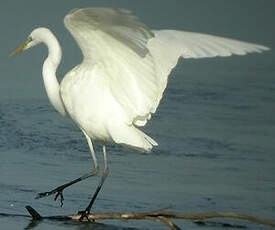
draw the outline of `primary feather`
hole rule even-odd
[[[241,55],[252,52],[260,52],[269,48],[263,46],[210,35],[182,31],[166,30],[152,31],[127,10],[103,8],[75,9],[64,18],[65,25],[74,37],[83,52],[83,62],[64,77],[61,87],[62,97],[67,108],[69,108],[71,117],[88,133],[95,139],[104,140],[111,140],[137,149],[149,151],[156,142],[135,127],[145,125],[158,106],[167,83],[168,76],[177,63],[179,57],[188,58],[199,58],[220,56]],[[84,96],[73,97],[70,92],[80,93]],[[80,107],[81,103],[87,107]],[[83,113],[87,114],[84,120]]]

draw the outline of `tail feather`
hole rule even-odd
[[[112,125],[112,127],[109,127],[109,133],[111,137],[115,143],[120,144],[139,151],[145,152],[149,152],[152,150],[153,146],[158,146],[157,142],[140,130],[138,129],[134,126],[120,125],[118,128],[118,125]]]

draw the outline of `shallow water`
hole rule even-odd
[[[144,130],[160,144],[150,155],[128,150],[112,144],[107,148],[111,172],[94,206],[94,212],[141,212],[168,208],[172,211],[192,213],[215,211],[233,211],[268,218],[274,218],[275,205],[275,156],[274,151],[275,119],[272,113],[275,97],[274,69],[253,69],[253,76],[243,69],[223,72],[224,66],[217,67],[215,72],[223,76],[207,78],[207,81],[193,77],[193,61],[184,63],[174,72],[164,98],[157,113]],[[84,209],[99,180],[99,175],[73,186],[64,192],[65,202],[62,208],[51,197],[39,200],[33,199],[37,193],[47,191],[90,170],[91,162],[87,145],[80,131],[69,119],[64,119],[56,113],[46,100],[34,99],[1,100],[0,109],[0,134],[1,170],[0,183],[1,187],[0,206],[0,213],[27,214],[23,207],[30,205],[46,216],[53,215],[71,214]],[[159,224],[140,221],[106,221],[104,225],[92,225],[50,221],[46,220],[34,226],[35,229],[126,229],[130,228],[147,229],[166,229]],[[21,229],[30,225],[30,219],[25,217],[8,217],[0,216],[1,225],[8,229]],[[224,220],[220,222],[237,223],[252,229],[268,229],[262,226],[245,222]],[[184,229],[201,229],[202,227],[187,221],[175,221]],[[213,59],[212,64],[205,60],[198,63],[202,68],[207,64],[218,66]],[[241,85],[242,78],[251,78],[247,85]],[[101,161],[100,146],[96,145],[96,149]],[[263,75],[260,82],[256,79],[258,75]],[[234,61],[230,61],[228,69],[234,65]],[[241,79],[237,84],[232,78]],[[218,225],[214,229],[224,229]]]
[[[157,112],[143,130],[160,144],[149,154],[140,153],[112,145],[107,146],[110,169],[110,173],[92,210],[96,212],[142,212],[163,209],[186,213],[194,213],[214,211],[230,211],[274,219],[275,207],[275,106],[275,85],[274,50],[262,54],[253,54],[242,57],[219,58],[200,60],[182,60],[172,75],[163,99]],[[260,2],[256,0],[228,1],[215,0],[209,1],[185,1],[171,0],[131,1],[117,0],[113,2],[102,0],[87,1],[83,0],[76,1],[66,0],[66,4],[61,1],[19,1],[11,0],[4,1],[0,8],[0,16],[3,26],[0,42],[2,45],[0,54],[1,66],[0,103],[0,229],[11,230],[30,228],[37,230],[55,229],[62,230],[103,229],[107,230],[126,229],[145,229],[158,230],[167,228],[158,223],[152,223],[144,221],[104,221],[104,225],[74,223],[66,221],[60,222],[46,220],[33,224],[27,216],[6,216],[1,213],[9,213],[26,215],[25,206],[30,205],[44,216],[72,214],[85,208],[100,178],[97,176],[73,186],[64,192],[65,199],[63,208],[50,197],[38,200],[33,199],[37,193],[48,191],[91,170],[91,160],[86,141],[79,129],[68,119],[63,118],[55,112],[45,96],[41,75],[41,63],[46,50],[41,48],[36,48],[14,59],[7,59],[8,54],[23,41],[29,32],[38,25],[47,26],[55,32],[62,45],[65,59],[59,74],[61,76],[81,59],[80,51],[62,24],[63,17],[70,9],[91,6],[110,6],[130,9],[152,28],[170,28],[203,32],[245,40],[269,46],[274,49],[274,1],[268,0]],[[190,221],[174,221],[183,229],[225,229],[219,225],[200,226]],[[270,229],[263,226],[242,221],[216,220],[221,222],[238,224],[249,229]],[[101,162],[101,146],[96,144],[96,149]]]

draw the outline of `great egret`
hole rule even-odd
[[[103,145],[104,168],[99,185],[91,201],[83,213],[89,213],[96,197],[108,174],[108,169],[105,143],[112,142],[142,151],[149,151],[158,143],[137,128],[140,126],[144,126],[156,110],[162,97],[170,72],[175,66],[179,57],[188,58],[200,58],[221,56],[240,55],[253,52],[261,52],[269,48],[255,44],[209,35],[191,32],[171,30],[151,30],[129,11],[122,9],[98,8],[87,8],[85,9],[76,9],[67,14],[64,20],[65,25],[77,42],[83,53],[83,61],[65,75],[60,85],[56,77],[56,71],[60,63],[62,52],[58,41],[52,32],[46,28],[37,28],[32,31],[26,42],[12,54],[17,54],[40,43],[44,43],[48,48],[49,54],[43,65],[42,73],[47,94],[51,103],[59,113],[72,119],[82,131],[87,140],[95,168],[89,173],[77,179],[58,187],[52,191],[38,194],[38,198],[55,194],[55,201],[60,195],[61,205],[63,201],[63,190],[68,186],[94,175],[98,172],[98,165],[92,141],[100,141]]]

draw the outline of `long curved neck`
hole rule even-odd
[[[63,115],[67,114],[66,113],[64,105],[62,99],[60,95],[60,86],[56,76],[56,71],[59,65],[61,60],[62,54],[61,48],[58,41],[55,36],[54,36],[51,32],[43,42],[45,43],[48,48],[48,56],[45,61],[43,65],[43,69],[42,71],[44,83],[48,97],[51,103],[57,111]]]

